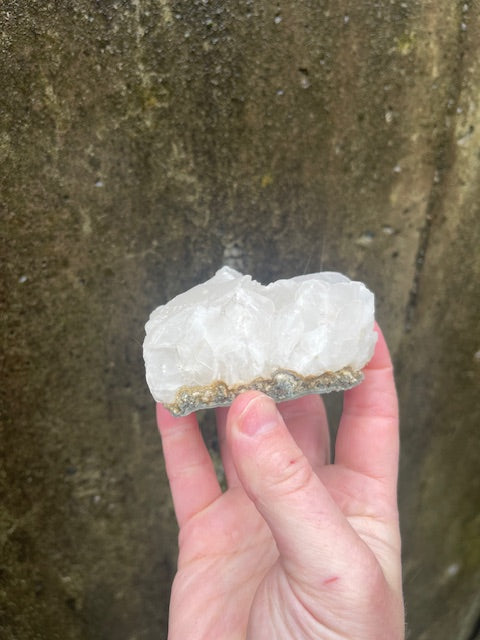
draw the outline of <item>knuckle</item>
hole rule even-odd
[[[307,488],[311,481],[313,476],[313,471],[306,457],[302,453],[292,456],[282,456],[275,466],[275,473],[266,479],[268,483],[267,488],[269,493],[273,494],[277,497],[280,497],[296,493],[300,493]]]

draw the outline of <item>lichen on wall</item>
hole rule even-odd
[[[262,282],[321,269],[339,270],[364,281],[377,295],[377,312],[395,356],[402,415],[402,471],[400,484],[409,638],[470,640],[479,613],[478,476],[475,457],[478,422],[479,212],[479,6],[472,2],[299,2],[131,0],[32,2],[5,0],[0,8],[0,120],[1,312],[3,385],[0,391],[2,443],[0,530],[2,546],[0,627],[6,639],[155,638],[166,636],[169,586],[175,569],[176,529],[141,358],[143,325],[151,309],[211,275],[223,262],[250,273]]]

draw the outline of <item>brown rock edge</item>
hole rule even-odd
[[[270,378],[258,377],[248,382],[235,384],[230,386],[221,380],[213,381],[210,385],[198,386],[183,386],[177,392],[174,402],[163,405],[175,416],[184,416],[201,409],[217,407],[230,405],[237,396],[248,390],[259,390],[278,402],[316,393],[321,394],[336,391],[344,391],[360,383],[364,377],[362,371],[354,370],[350,366],[334,372],[326,372],[320,375],[312,375],[304,376],[292,370],[284,369],[277,369]]]

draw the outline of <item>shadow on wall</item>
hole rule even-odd
[[[2,629],[6,638],[126,639],[165,637],[169,587],[176,564],[176,528],[141,357],[144,322],[154,307],[209,276],[226,261],[264,282],[320,269],[338,270],[365,282],[376,293],[377,313],[395,356],[401,404],[403,450],[400,496],[402,513],[409,639],[472,640],[479,615],[478,474],[479,296],[479,207],[478,178],[480,61],[479,10],[475,3],[341,3],[333,10],[327,2],[239,3],[110,2],[36,6],[8,0],[2,11],[0,161],[3,272],[1,290],[4,383],[0,392],[4,459],[2,466]]]

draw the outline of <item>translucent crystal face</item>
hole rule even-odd
[[[143,347],[148,385],[155,400],[167,405],[174,403],[181,388],[210,388],[220,382],[230,388],[241,386],[243,390],[257,379],[271,380],[276,372],[289,371],[301,377],[315,376],[348,370],[359,372],[372,356],[376,340],[374,329],[374,296],[362,283],[351,281],[341,274],[328,272],[300,276],[275,282],[265,286],[228,267],[223,267],[209,280],[179,295],[166,304],[153,311],[146,325],[146,335]],[[200,401],[190,409],[229,403],[228,399],[221,402],[216,396],[208,403]]]

